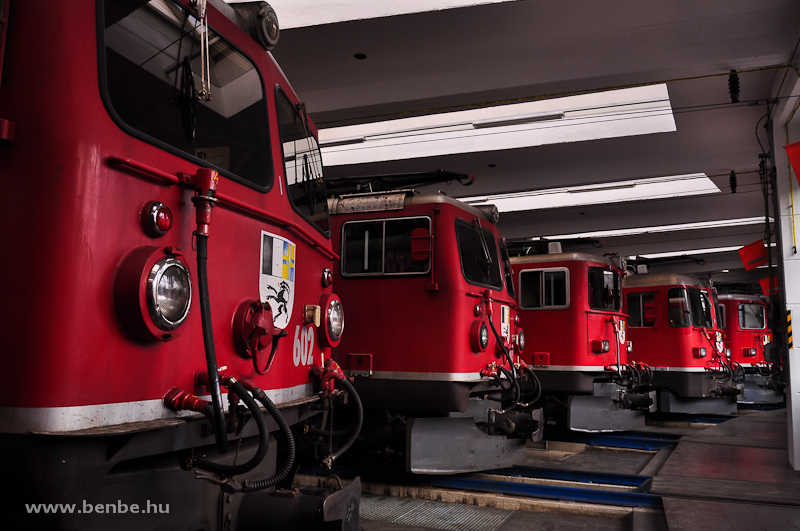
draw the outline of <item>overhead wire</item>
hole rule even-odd
[[[551,99],[561,97],[610,91],[628,88],[634,88],[686,81],[729,76],[731,72],[727,71],[722,73],[709,74],[677,78],[648,82],[627,84],[574,91],[568,91],[543,95],[527,96],[483,102],[443,106],[375,115],[363,117],[327,121],[317,123],[318,127],[332,126],[334,124],[343,124],[353,122],[371,122],[396,117],[444,112],[459,109],[476,108],[531,101]],[[780,70],[793,70],[800,79],[800,70],[794,65],[787,66],[777,66],[737,71],[738,74],[755,73]]]

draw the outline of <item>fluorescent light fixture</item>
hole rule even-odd
[[[368,19],[472,6],[505,2],[510,0],[407,0],[392,2],[388,2],[372,0],[327,0],[323,2],[312,0],[270,0],[270,4],[275,10],[278,17],[281,29],[285,29],[335,23],[353,20]],[[224,0],[228,3],[246,2],[251,0]]]
[[[324,163],[328,166],[333,166],[506,149],[676,131],[666,84],[661,84],[538,101],[437,114],[325,129],[319,131]],[[364,142],[333,145],[340,141],[364,137]]]
[[[694,255],[710,254],[734,251],[738,251],[742,246],[736,246],[712,248],[692,250],[677,251],[671,252],[657,253],[638,255],[638,258],[652,259],[656,258],[679,257],[679,256]],[[637,256],[632,256],[628,258],[632,260],[637,259]],[[776,244],[772,242],[771,246],[774,247]]]
[[[694,230],[764,224],[764,217],[753,217],[751,218],[743,218],[669,225],[608,230],[560,235],[547,235],[537,239],[545,238],[549,240],[566,239],[591,238],[604,238],[673,232],[688,230]],[[773,221],[771,217],[769,221]]]
[[[479,120],[472,122],[472,127],[476,129],[492,127],[496,127],[510,125],[514,125],[552,120],[558,120],[564,118],[565,114],[566,113],[561,112],[557,113],[539,113],[526,115],[522,115],[514,117]]]
[[[355,137],[344,138],[332,140],[325,142],[320,142],[320,148],[333,147],[337,146],[357,144],[365,142],[365,137],[359,136]]]
[[[723,273],[727,273],[731,272],[727,269],[724,269],[720,271]]]
[[[703,173],[641,179],[611,183],[604,185],[590,185],[511,193],[457,198],[461,201],[476,206],[484,204],[495,204],[500,212],[524,211],[551,208],[556,208],[676,197],[715,193],[720,193],[719,188]]]

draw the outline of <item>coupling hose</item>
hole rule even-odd
[[[289,425],[285,418],[280,411],[262,389],[254,386],[249,382],[245,382],[252,392],[254,397],[261,403],[275,420],[284,436],[285,441],[287,445],[287,457],[280,469],[272,476],[265,479],[253,481],[244,481],[242,487],[242,492],[252,492],[265,489],[276,485],[285,479],[293,467],[296,453],[295,441]]]
[[[227,452],[228,444],[219,378],[219,374],[212,328],[208,283],[207,259],[208,255],[208,235],[195,231],[197,245],[198,285],[203,336],[205,351],[206,363],[208,378],[208,387],[211,395],[213,410],[213,414],[210,418],[213,425],[216,443],[218,452],[222,454]],[[240,393],[240,397],[244,398]]]
[[[355,389],[346,377],[336,378],[336,380],[350,395],[354,401],[357,413],[357,420],[351,432],[350,436],[342,446],[323,460],[324,465],[329,468],[332,466],[333,462],[343,455],[355,442],[362,428],[364,415],[363,406],[360,398]]]
[[[230,391],[236,394],[249,409],[258,427],[259,433],[259,445],[257,450],[253,457],[247,462],[240,465],[228,465],[217,463],[204,459],[197,461],[194,466],[203,470],[224,476],[232,476],[249,472],[259,465],[266,455],[269,441],[269,431],[263,414],[261,410],[253,399],[239,381],[233,381],[229,386]],[[206,414],[214,423],[213,410],[213,405],[209,404],[206,408]]]

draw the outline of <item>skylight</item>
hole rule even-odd
[[[719,193],[719,189],[703,172],[685,175],[640,179],[600,184],[502,194],[458,198],[459,200],[473,205],[495,204],[500,212],[508,212],[590,205],[698,195],[702,194]]]
[[[530,102],[392,120],[319,130],[324,165],[332,166],[445,155],[449,154],[487,151],[676,131],[666,84],[661,84]]]
[[[270,4],[276,11],[281,29],[285,29],[334,23],[355,20],[375,18],[414,13],[505,2],[510,0],[404,0],[400,2],[387,2],[371,0],[326,0],[322,2],[311,0],[270,0]],[[224,0],[228,3],[243,2],[252,0]]]
[[[754,217],[750,218],[742,218],[721,220],[706,222],[702,222],[668,225],[608,230],[560,235],[551,235],[540,237],[532,238],[532,240],[548,239],[549,240],[567,239],[590,238],[604,238],[630,236],[681,231],[753,225],[764,224],[764,217]],[[773,221],[771,217],[769,221]]]

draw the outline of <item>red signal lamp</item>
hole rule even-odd
[[[146,205],[142,212],[142,217],[143,229],[148,236],[155,238],[159,238],[168,232],[173,227],[173,215],[170,209],[165,205],[158,201],[152,201]]]

